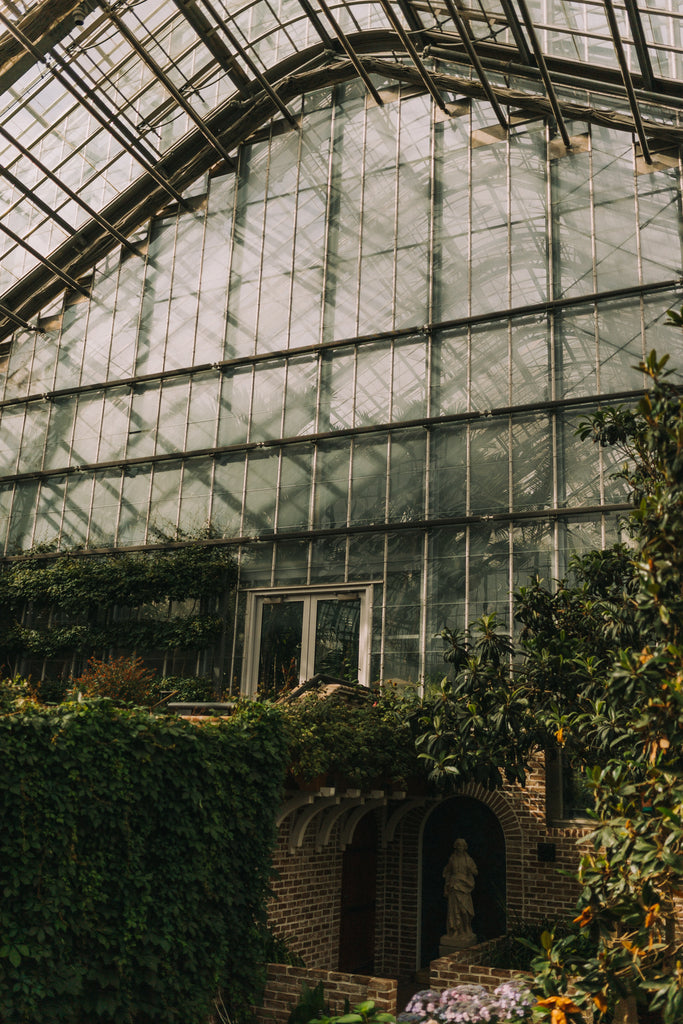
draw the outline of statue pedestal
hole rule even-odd
[[[439,949],[439,957],[451,955],[462,949],[466,949],[476,944],[477,940],[476,935],[471,931],[452,935],[442,935],[440,940]]]

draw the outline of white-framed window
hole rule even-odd
[[[242,692],[250,696],[262,695],[270,697],[307,681],[316,675],[321,674],[337,679],[369,686],[370,640],[372,613],[372,584],[305,587],[250,591],[247,596],[247,611]]]

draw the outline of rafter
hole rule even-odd
[[[622,42],[614,9],[611,0],[603,0],[614,47],[633,116],[636,129],[641,146],[643,158],[647,164],[652,164],[652,159],[635,93]]]

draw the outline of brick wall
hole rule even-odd
[[[342,856],[335,830],[328,845],[320,851],[315,850],[315,833],[307,833],[301,846],[292,853],[289,848],[290,833],[293,821],[291,817],[286,819],[280,830],[273,863],[274,875],[271,886],[273,893],[268,912],[270,925],[275,934],[285,939],[291,951],[301,956],[308,968],[329,968],[338,966],[339,945]]]
[[[508,786],[492,793],[477,785],[465,786],[459,793],[480,801],[490,808],[502,826],[505,840],[508,925],[513,927],[517,920],[541,923],[572,912],[580,888],[561,872],[574,873],[578,863],[578,845],[588,830],[580,827],[560,828],[546,824],[544,765],[540,759],[525,788]],[[301,955],[307,967],[334,970],[339,966],[339,944],[342,853],[339,842],[339,825],[335,825],[329,844],[316,851],[316,829],[308,828],[300,848],[290,853],[289,838],[296,815],[291,815],[282,825],[274,865],[276,873],[269,913],[274,932],[286,939],[291,949]],[[385,977],[408,978],[421,965],[419,951],[421,871],[420,849],[424,824],[439,799],[426,797],[399,822],[392,841],[378,847],[377,891],[374,972]],[[398,805],[392,803],[373,812],[381,838],[387,821]],[[539,860],[538,843],[554,844],[555,862]]]
[[[393,979],[348,974],[328,970],[304,968],[270,964],[267,967],[267,981],[261,1007],[256,1009],[256,1018],[259,1024],[285,1024],[292,1009],[299,1002],[303,982],[313,989],[322,980],[325,999],[335,1014],[343,1012],[345,998],[353,1006],[365,1000],[373,1000],[379,1010],[395,1014],[397,999],[397,982]]]
[[[519,972],[500,968],[487,967],[482,965],[491,949],[496,946],[496,940],[492,940],[432,961],[430,965],[429,980],[429,988],[443,989],[462,984],[479,984],[492,989],[520,973]]]

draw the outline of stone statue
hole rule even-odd
[[[444,885],[444,894],[447,900],[447,933],[442,938],[442,945],[451,948],[463,948],[476,944],[476,936],[472,930],[472,922],[474,915],[472,895],[478,870],[474,861],[468,852],[466,839],[458,838],[453,845],[453,851],[443,871]]]

